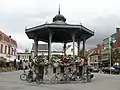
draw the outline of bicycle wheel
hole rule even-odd
[[[67,79],[65,75],[62,75],[60,79],[60,83],[62,84],[67,83]]]
[[[34,80],[30,77],[27,77],[26,79],[28,83],[30,83]]]
[[[43,79],[42,79],[38,77],[37,78],[36,76],[35,81],[39,84],[43,83]]]
[[[21,73],[20,78],[22,81],[26,81],[26,80],[27,75],[26,74],[22,74]]]
[[[86,83],[87,81],[87,76],[84,74],[82,77],[82,83]]]
[[[88,75],[88,80],[86,81],[90,83],[91,81],[91,75]]]
[[[57,84],[58,82],[58,78],[55,76],[52,77],[50,82],[53,84]]]

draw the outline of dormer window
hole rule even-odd
[[[1,39],[4,40],[4,36],[3,33]]]

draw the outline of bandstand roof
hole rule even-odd
[[[82,25],[68,24],[66,23],[66,19],[62,14],[61,16],[60,12],[59,10],[58,15],[56,15],[53,19],[53,23],[48,23],[37,26],[31,28],[25,29],[25,32],[29,38],[30,39],[34,39],[36,36],[40,42],[41,41],[48,42],[49,38],[48,40],[49,36],[49,32],[52,32],[52,42],[72,42],[72,33],[75,33],[75,41],[79,40],[77,39],[83,40],[83,38],[87,39],[94,35],[94,32],[90,30]]]

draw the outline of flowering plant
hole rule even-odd
[[[60,64],[61,60],[56,56],[52,56],[51,59],[51,63],[53,67],[58,67]]]
[[[38,57],[34,57],[34,61],[36,65],[47,65],[48,63],[48,61],[46,57],[44,56],[36,56]]]

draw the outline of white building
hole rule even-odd
[[[38,44],[38,55],[48,55],[48,44]],[[60,50],[58,51],[59,50],[52,50],[51,53],[53,55],[62,55],[63,54],[61,49],[61,52]],[[34,56],[34,43],[32,47],[31,53],[32,57],[31,55],[32,59]]]
[[[3,57],[7,59],[7,62],[12,61],[15,59],[16,59],[16,53],[17,45],[16,41],[11,38],[11,36],[7,36],[6,34],[1,31],[0,32],[0,57]]]
[[[25,52],[27,53],[23,52],[25,53],[17,53],[17,59],[20,60],[27,60],[27,61],[31,60],[31,53]]]

